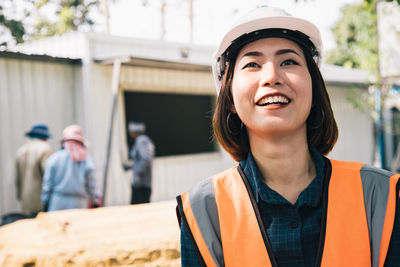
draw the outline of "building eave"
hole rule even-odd
[[[74,59],[59,57],[55,57],[47,55],[34,54],[30,54],[18,52],[6,51],[0,51],[0,58],[17,59],[26,60],[48,62],[67,64],[74,65],[81,65],[83,60],[79,59]]]

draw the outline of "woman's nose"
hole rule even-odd
[[[270,63],[267,63],[263,65],[262,70],[260,73],[261,77],[260,78],[260,87],[271,87],[276,85],[280,85],[282,82],[279,72],[277,68],[274,64]]]

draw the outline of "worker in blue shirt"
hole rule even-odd
[[[128,125],[129,134],[133,141],[133,143],[129,152],[132,163],[123,165],[124,169],[127,170],[132,169],[132,183],[131,200],[130,204],[136,204],[149,203],[150,201],[152,185],[152,166],[155,153],[155,146],[150,137],[145,134],[146,130],[146,126],[144,123],[136,121],[131,121]]]
[[[87,142],[83,134],[81,127],[77,125],[70,125],[63,130],[63,137],[61,141],[61,148],[50,156],[47,160],[43,178],[41,199],[46,211],[52,211],[68,209],[89,208],[89,206],[98,207],[101,201],[101,195],[98,188],[98,184],[95,172],[95,166],[92,159],[89,155],[87,148]]]

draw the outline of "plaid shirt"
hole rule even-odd
[[[251,153],[247,159],[240,162],[242,168],[249,181],[254,193],[263,222],[277,262],[280,267],[291,266],[314,266],[316,260],[319,240],[322,209],[322,184],[325,171],[325,165],[322,157],[317,151],[312,151],[313,156],[316,168],[316,176],[306,189],[301,192],[295,204],[289,202],[278,193],[267,186],[263,181]],[[394,228],[385,265],[385,267],[399,266],[400,260],[400,216],[399,203],[397,203],[395,222]],[[181,227],[181,258],[182,266],[201,266],[197,258],[196,254],[186,231],[185,227]]]

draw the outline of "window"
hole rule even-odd
[[[126,126],[130,120],[139,121],[146,123],[146,134],[154,141],[156,148],[156,156],[179,155],[216,151],[216,147],[212,139],[212,112],[214,97],[207,95],[174,94],[160,93],[155,93],[133,92],[126,91],[124,94],[125,100]],[[132,142],[128,136],[129,147]]]

